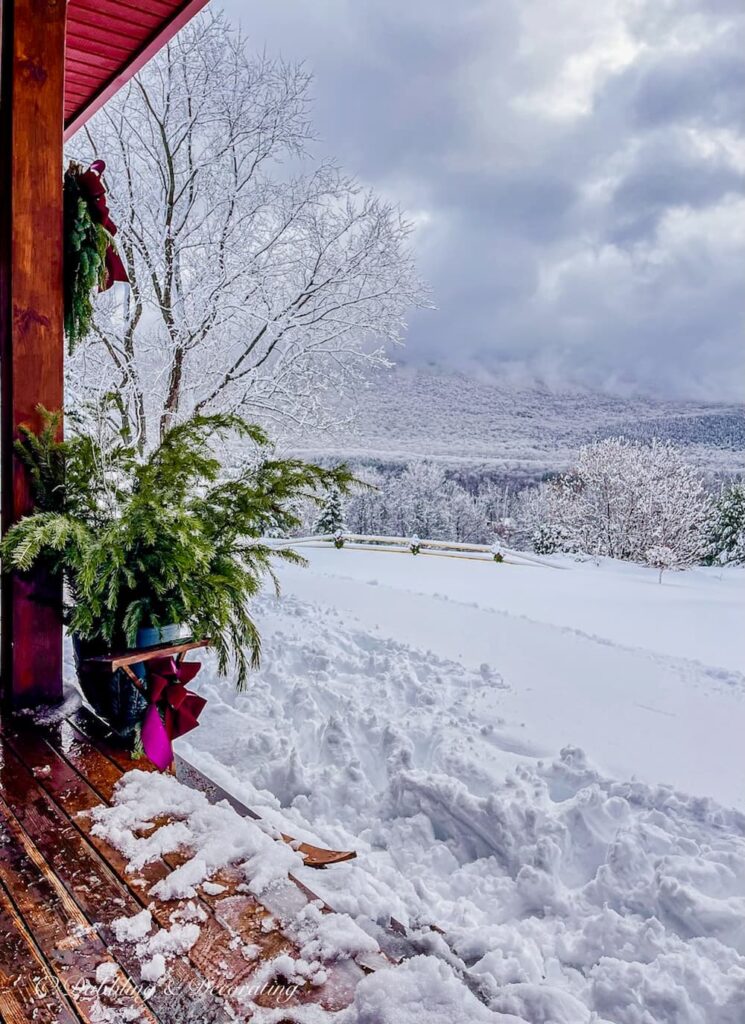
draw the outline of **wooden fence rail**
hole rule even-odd
[[[493,545],[401,537],[339,533],[323,535],[312,535],[294,538],[262,538],[262,543],[277,549],[304,546],[325,546],[348,547],[360,550],[378,550],[393,553],[406,553],[455,557],[484,561],[503,562],[508,564],[538,566],[559,569],[568,568],[545,559],[507,548],[497,544]]]

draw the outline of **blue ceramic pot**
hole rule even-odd
[[[163,644],[174,644],[191,637],[191,632],[188,627],[182,624],[171,624],[158,627],[144,627],[139,629],[136,636],[136,648],[148,648]],[[146,673],[145,663],[136,663],[131,666],[136,675],[140,678],[144,678]]]

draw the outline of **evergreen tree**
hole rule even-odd
[[[319,535],[334,535],[345,532],[344,511],[341,494],[338,488],[332,487],[327,493],[324,499],[319,517],[316,524],[315,533]]]
[[[709,561],[724,564],[745,564],[745,482],[738,481],[723,489],[716,503],[713,514],[709,544]]]

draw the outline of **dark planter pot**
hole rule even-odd
[[[106,722],[115,734],[123,738],[131,738],[148,705],[146,698],[122,669],[112,673],[104,668],[92,665],[86,660],[107,653],[106,645],[100,641],[86,641],[73,634],[72,641],[78,680],[85,699],[98,716]],[[145,648],[164,643],[173,643],[189,634],[182,626],[173,625],[155,629],[144,629],[137,632],[137,648]],[[138,677],[144,679],[146,671],[144,662],[130,666]]]
[[[113,673],[102,667],[94,666],[85,660],[107,653],[106,645],[98,641],[86,641],[74,634],[72,640],[78,681],[84,697],[95,713],[107,723],[115,734],[121,737],[130,737],[144,714],[147,704],[146,698],[134,685],[131,679],[120,669]]]

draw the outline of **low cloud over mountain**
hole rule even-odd
[[[487,367],[512,376],[616,390],[730,399],[741,396],[745,369],[742,330],[745,228],[743,111],[745,107],[745,8],[735,0],[569,0],[559,5],[546,0],[463,1],[321,0],[250,5],[224,0],[223,5],[261,47],[307,61],[314,70],[319,148],[338,157],[344,167],[399,201],[412,215],[422,271],[431,283],[437,309],[413,317],[406,354],[408,362]]]

